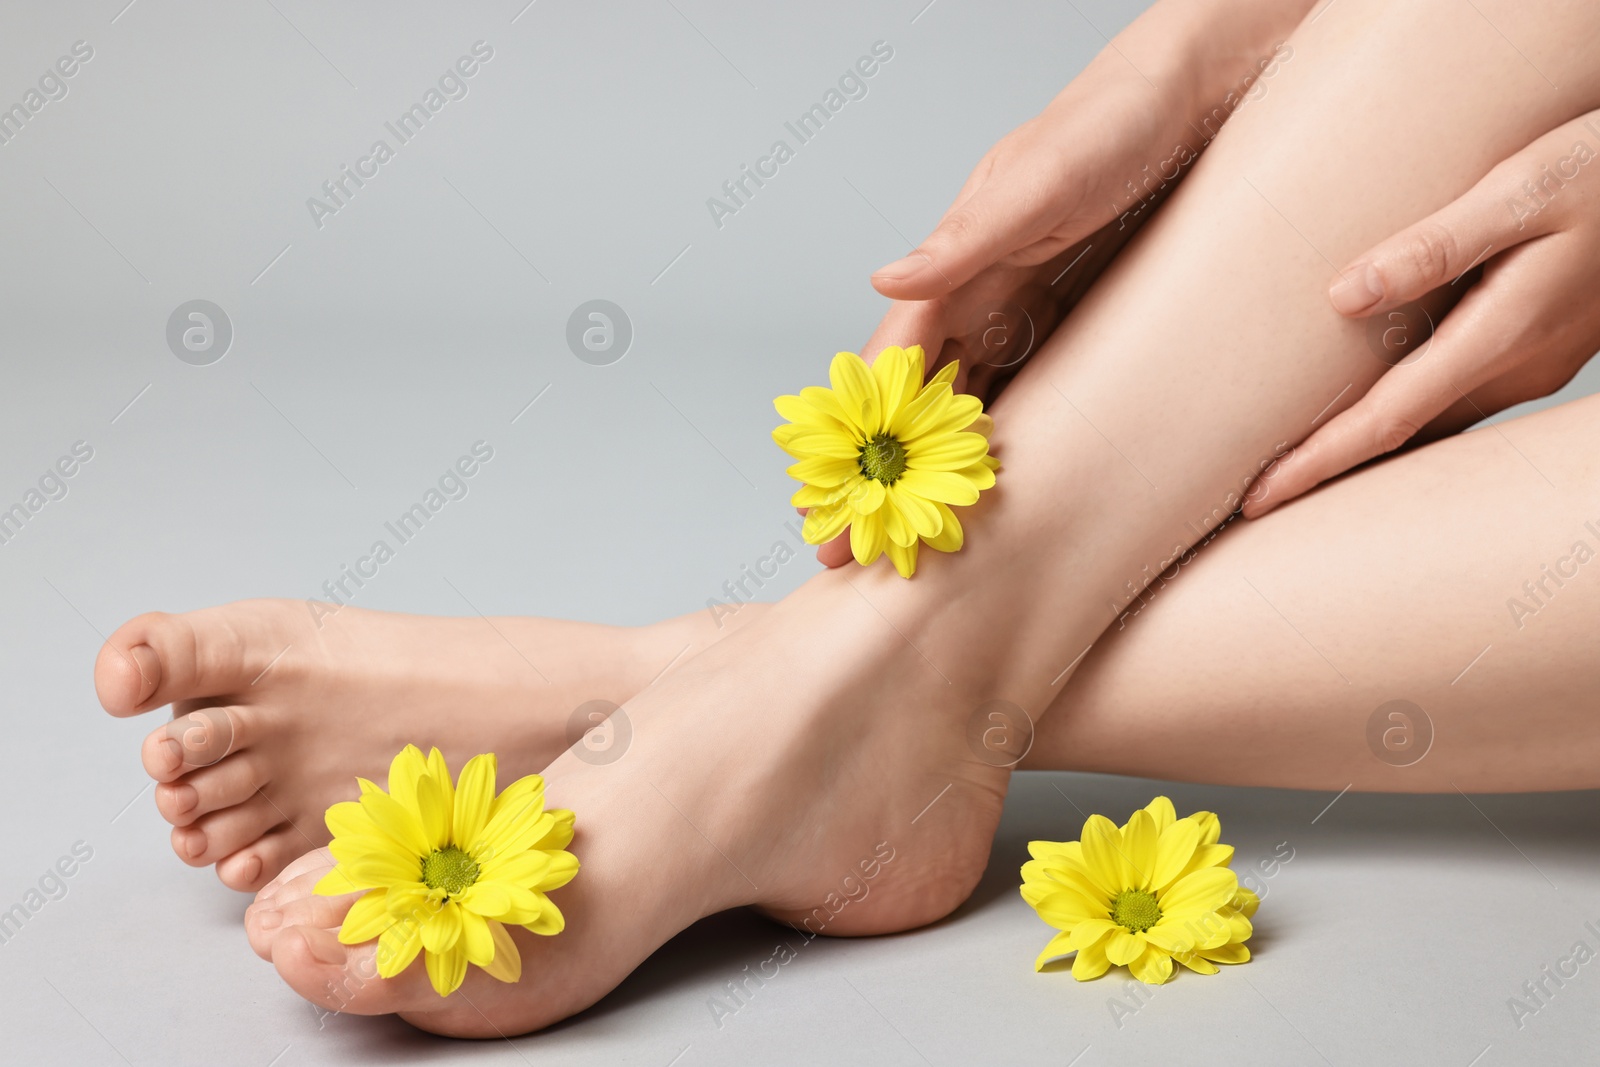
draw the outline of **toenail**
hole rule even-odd
[[[149,645],[140,644],[129,649],[129,655],[141,677],[141,685],[138,702],[141,703],[152,695],[158,686],[161,678],[161,669],[159,657]]]
[[[276,929],[282,923],[282,913],[276,910],[269,909],[261,912],[257,918],[257,925],[264,930]]]
[[[169,787],[169,795],[176,815],[186,814],[195,808],[198,803],[198,793],[193,786],[186,784],[180,784]]]
[[[181,765],[183,756],[182,746],[175,739],[167,738],[162,740],[159,744],[163,760],[169,768],[175,768]]]
[[[238,876],[240,881],[245,884],[253,884],[259,877],[263,867],[263,861],[259,855],[251,855],[242,865],[239,869]]]
[[[302,930],[302,935],[311,954],[322,963],[329,964],[341,964],[346,962],[346,954],[342,946],[331,932],[318,931],[316,935],[309,931]]]
[[[199,832],[186,835],[183,847],[186,856],[191,859],[197,858],[204,853],[206,846],[206,839],[204,834]]]

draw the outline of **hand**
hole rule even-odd
[[[1361,463],[1405,445],[1452,434],[1506,407],[1550,394],[1567,384],[1600,345],[1600,146],[1600,110],[1551,131],[1499,165],[1459,199],[1359,256],[1330,288],[1329,299],[1341,314],[1361,318],[1394,314],[1398,306],[1463,282],[1462,275],[1482,263],[1482,276],[1449,312],[1419,355],[1392,366],[1367,393],[1312,434],[1254,486],[1242,512],[1250,519]]]
[[[1006,136],[980,160],[935,231],[911,254],[872,275],[875,289],[896,300],[860,353],[870,363],[885,346],[920,344],[930,356],[929,373],[954,359],[962,365],[954,387],[989,401],[1089,287],[1238,106],[1268,90],[1267,82],[1293,53],[1280,42],[1310,7],[1310,0],[1162,0],[1139,17],[1036,117]],[[818,559],[831,568],[852,559],[847,532],[818,549]]]

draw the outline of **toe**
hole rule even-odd
[[[286,865],[306,848],[306,838],[295,827],[285,826],[271,831],[246,847],[218,862],[216,869],[219,879],[230,888],[244,892],[254,892],[279,875]]]
[[[192,770],[174,781],[163,781],[155,787],[154,794],[158,810],[167,821],[177,826],[188,826],[201,816],[245,802],[268,782],[259,756],[250,750],[233,755],[213,766]]]
[[[304,998],[328,1011],[367,1015],[426,1010],[438,1006],[440,999],[430,986],[424,968],[417,964],[388,980],[377,976],[375,959],[376,941],[356,946],[341,945],[335,931],[312,926],[284,926],[271,944],[271,959],[282,979]]]
[[[294,622],[283,602],[251,601],[184,614],[149,613],[136,617],[114,632],[98,654],[94,682],[103,707],[114,716],[131,715],[178,700],[214,697],[243,691],[293,645]]]
[[[260,732],[260,710],[250,706],[199,707],[180,715],[148,734],[141,749],[141,759],[147,772],[159,781],[170,781],[187,772],[214,765],[254,744]]]
[[[259,791],[245,802],[201,817],[190,825],[175,828],[172,832],[172,845],[179,858],[192,866],[210,865],[253,843],[268,831],[288,822],[282,810]]]

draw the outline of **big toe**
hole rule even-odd
[[[367,1015],[422,1011],[438,1007],[441,998],[432,990],[422,966],[414,966],[392,978],[380,978],[377,973],[375,942],[350,947],[340,943],[336,930],[310,925],[283,926],[271,941],[270,957],[281,978],[299,995],[328,1011]]]
[[[94,675],[98,697],[108,712],[119,717],[134,714],[180,700],[210,698],[243,692],[292,647],[294,625],[283,602],[249,601],[182,614],[145,613],[122,625],[112,634],[97,656]]]

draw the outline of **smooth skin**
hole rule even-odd
[[[1322,292],[1330,258],[1339,261],[1451,201],[1520,144],[1595,105],[1596,86],[1574,70],[1557,70],[1554,93],[1479,15],[1443,0],[1396,8],[1370,0],[1344,0],[1295,33],[1296,74],[1235,118],[1177,192],[994,405],[1005,477],[972,513],[966,550],[928,560],[911,583],[885,569],[828,572],[628,701],[634,743],[623,760],[599,767],[567,753],[546,771],[550,801],[580,812],[574,848],[586,868],[558,897],[570,924],[558,938],[519,937],[526,977],[510,987],[474,972],[456,996],[440,1001],[417,967],[392,981],[350,981],[370,972],[371,946],[340,947],[333,932],[345,901],[309,897],[323,854],[298,859],[250,912],[251,941],[298,993],[327,1008],[368,1014],[396,1012],[425,1030],[487,1037],[536,1029],[593,1003],[674,932],[703,914],[746,904],[793,922],[811,914],[840,876],[888,841],[897,853],[869,900],[828,933],[881,933],[932,921],[964,900],[983,868],[1008,777],[967,748],[966,725],[977,703],[1002,697],[1041,717],[1082,653],[1168,557],[1200,537],[1281,441],[1296,440],[1335,396],[1364,393],[1386,368],[1360,344],[1361,330],[1331,310]],[[1575,28],[1591,34],[1600,13],[1582,10],[1526,13],[1516,19],[1521,49],[1553,68]],[[1431,163],[1422,170],[1394,168],[1397,138]],[[1357,197],[1351,190],[1376,174],[1388,179]],[[265,661],[276,648],[240,651]],[[1481,3],[1489,18],[1512,14]]]

